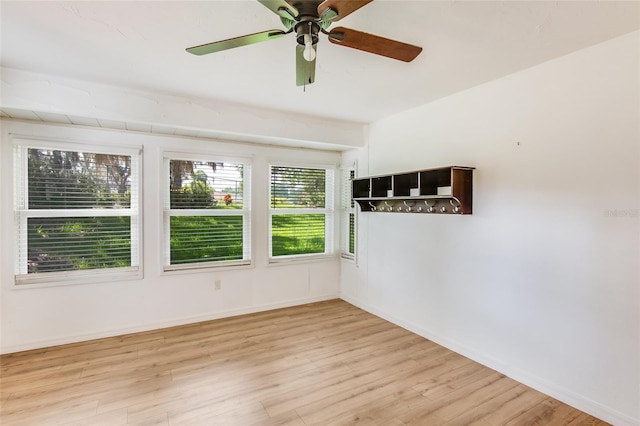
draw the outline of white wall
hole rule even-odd
[[[338,165],[341,156],[337,152],[274,147],[183,138],[69,126],[2,120],[0,155],[0,215],[0,282],[1,308],[0,351],[4,353],[203,320],[333,298],[339,296],[339,262],[336,257],[322,261],[271,265],[267,264],[268,230],[268,161],[300,161],[306,164]],[[12,148],[11,135],[41,137],[100,144],[143,145],[143,169],[144,279],[138,280],[38,288],[14,288],[13,283],[13,262],[16,246],[13,229],[12,196]],[[162,272],[162,210],[160,168],[163,149],[175,151],[191,151],[238,157],[250,157],[252,161],[252,189],[253,267],[199,272]],[[214,291],[214,281],[220,279],[222,290]]]
[[[341,291],[344,298],[573,405],[616,424],[640,424],[640,345],[639,280],[640,201],[639,155],[640,137],[639,32],[635,32],[371,124],[367,150],[357,154],[369,167],[360,174],[378,174],[449,165],[475,166],[473,216],[432,216],[413,214],[359,213],[359,266],[343,262]]]

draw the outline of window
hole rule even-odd
[[[140,237],[139,214],[139,150],[110,148],[106,150],[69,144],[60,144],[22,140],[17,142],[15,149],[15,195],[14,202],[18,244],[16,263],[16,284],[22,284],[61,280],[72,281],[74,276],[90,274],[95,277],[106,274],[120,273],[137,274],[140,263],[139,248]]]
[[[341,208],[342,219],[341,224],[341,257],[348,259],[355,260],[356,226],[355,204],[351,196],[351,183],[355,176],[355,168],[341,170],[342,187],[341,190],[342,199]]]
[[[272,259],[280,258],[330,254],[332,250],[333,204],[333,170],[322,168],[310,168],[279,166],[271,166],[270,171],[270,254]]]
[[[208,158],[191,159],[177,154],[165,158],[166,193],[164,215],[165,243],[164,269],[168,270],[249,264],[251,260],[249,176],[250,168],[248,162],[234,162]]]

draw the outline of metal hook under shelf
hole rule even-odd
[[[460,211],[461,204],[460,201],[455,198],[451,198],[449,201],[449,202],[453,208],[453,213],[459,213]]]
[[[428,202],[432,200],[424,200],[424,202],[427,207],[427,211],[428,213],[432,213],[434,211],[435,205],[438,203],[435,201],[434,200],[431,204]]]

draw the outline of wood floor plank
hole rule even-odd
[[[448,371],[441,375],[424,384],[428,387],[422,394],[426,397],[433,400],[438,400],[455,391],[473,384],[475,382],[495,373],[477,363],[465,364],[460,368]]]
[[[97,426],[123,426],[127,425],[127,408],[120,408],[120,409],[98,414],[94,416],[87,417],[77,420],[65,420],[58,425],[62,426],[84,426],[88,425]]]
[[[534,407],[548,397],[547,396],[524,385],[521,385],[511,390],[510,393],[504,395],[507,399],[501,402],[499,406],[490,411],[482,418],[491,425],[497,426],[501,425],[523,414],[530,407]]]
[[[504,406],[513,401],[517,401],[526,391],[521,385],[511,386],[510,384],[506,384],[503,389],[496,392],[492,396],[483,390],[482,395],[483,401],[479,401],[470,409],[457,416],[452,420],[446,423],[446,426],[462,426],[474,424],[478,424],[491,425],[487,417],[498,411]]]
[[[548,397],[541,402],[531,407],[520,415],[506,422],[505,425],[514,426],[552,425],[567,425],[577,419],[582,413],[563,403],[552,398]]]
[[[27,410],[18,411],[14,411],[10,413],[3,413],[0,417],[3,426],[22,425],[57,425],[64,422],[73,421],[80,421],[87,418],[95,416],[97,404],[97,400],[82,402],[72,400],[52,407],[48,406],[40,407],[35,406]]]
[[[249,426],[306,426],[302,419],[300,417],[295,411],[291,411],[274,417],[269,417],[269,419],[262,419],[256,422],[249,424]]]
[[[585,413],[581,413],[581,414],[568,424],[567,426],[602,426],[608,423],[604,422]]]
[[[447,349],[340,300],[334,300],[253,314],[0,356],[0,424],[7,425],[63,426],[178,425],[306,426],[315,425],[404,425],[453,426],[544,425],[599,426],[605,423],[508,378]]]
[[[413,407],[421,403],[424,397],[417,392],[409,388],[397,392],[391,393],[379,398],[370,398],[361,405],[356,407],[352,407],[333,416],[328,424],[357,424],[386,425],[395,423],[400,424],[404,424],[395,418]]]

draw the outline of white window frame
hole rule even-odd
[[[213,154],[200,154],[188,152],[164,151],[162,157],[162,174],[161,181],[163,185],[163,240],[162,263],[163,272],[186,271],[194,271],[212,269],[243,267],[251,266],[253,261],[252,249],[251,204],[251,180],[252,162],[250,158],[220,156]],[[243,209],[226,210],[222,209],[170,209],[170,173],[169,164],[170,160],[243,164]],[[170,217],[175,216],[243,216],[243,259],[239,260],[199,262],[171,265],[170,260],[171,256],[170,237]]]
[[[268,264],[275,264],[285,262],[320,260],[335,257],[334,237],[335,217],[335,181],[336,165],[302,163],[292,162],[269,162],[268,167],[268,214]],[[321,169],[325,170],[325,208],[273,208],[271,203],[272,197],[272,167],[284,167],[314,169]],[[280,215],[282,214],[324,214],[325,218],[325,248],[323,253],[299,254],[273,256],[272,231],[273,227],[272,220],[274,215]]]
[[[341,222],[340,245],[340,254],[341,258],[355,262],[357,250],[357,211],[355,203],[352,199],[352,181],[351,174],[355,178],[357,168],[355,162],[353,165],[341,168],[340,172],[341,184]],[[350,239],[350,217],[352,214],[354,218],[354,249],[353,254],[349,251]]]
[[[15,137],[13,140],[14,220],[16,236],[15,272],[14,287],[19,288],[31,288],[40,286],[86,284],[109,281],[139,279],[143,278],[142,257],[142,146],[103,145],[64,141],[46,138]],[[86,152],[99,154],[131,156],[131,199],[129,208],[111,209],[28,209],[28,152],[30,148],[64,151]],[[131,218],[131,266],[127,267],[39,273],[35,274],[28,274],[27,264],[28,256],[27,238],[29,218],[50,217],[94,217],[127,216]]]

